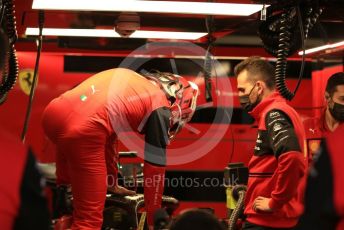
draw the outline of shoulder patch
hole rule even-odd
[[[271,112],[269,114],[269,118],[273,119],[274,118],[280,117],[281,116],[280,112],[276,111]]]

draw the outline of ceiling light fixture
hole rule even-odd
[[[122,37],[118,33],[113,30],[109,29],[75,29],[53,28],[43,28],[43,36],[61,36],[84,37],[100,37],[117,38]],[[138,30],[129,36],[129,38],[140,38],[163,39],[167,39],[172,40],[176,39],[187,40],[196,40],[208,34],[207,33],[195,32],[181,32],[159,31],[150,31]],[[37,28],[27,28],[24,35],[39,35],[39,29]]]
[[[190,14],[215,15],[223,15],[248,16],[257,12],[263,8],[263,5],[259,4],[247,4],[225,3],[195,2],[173,1],[155,1],[133,0],[100,0],[94,1],[86,0],[57,0],[53,1],[41,0],[33,0],[32,9],[51,10],[89,11],[100,11],[123,12],[138,12],[161,13]]]
[[[308,54],[314,53],[325,50],[330,49],[336,48],[342,46],[344,46],[344,41],[341,41],[341,42],[330,44],[325,45],[309,49],[305,50],[305,54],[307,55]],[[303,54],[303,51],[299,51],[298,54],[301,55]]]

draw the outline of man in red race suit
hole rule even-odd
[[[305,212],[301,218],[297,229],[304,230],[312,229],[313,230],[331,229],[344,230],[344,172],[343,168],[344,164],[343,146],[344,128],[344,124],[340,124],[334,132],[327,135],[325,141],[323,141],[319,150],[314,157],[314,164],[310,171],[307,182],[307,186],[305,200]]]
[[[258,134],[253,155],[249,163],[249,177],[247,191],[245,199],[245,208],[244,213],[246,217],[244,224],[244,229],[257,229],[261,230],[266,229],[287,229],[295,226],[303,210],[303,198],[305,183],[307,163],[306,153],[304,155],[305,135],[303,126],[299,116],[294,109],[289,106],[284,98],[275,90],[274,73],[274,69],[268,62],[257,57],[251,57],[238,64],[235,68],[235,76],[237,76],[237,86],[239,94],[239,99],[242,107],[254,117],[258,124]]]
[[[322,112],[320,117],[308,119],[304,122],[305,127],[306,131],[306,135],[308,142],[309,152],[314,153],[316,152],[320,143],[320,140],[327,136],[328,134],[333,132],[338,126],[344,122],[344,72],[339,72],[334,74],[328,79],[326,87],[325,94],[326,105]]]
[[[72,188],[74,210],[72,229],[100,229],[102,225],[102,215],[107,189],[106,177],[111,174],[112,178],[117,178],[117,157],[114,146],[118,134],[125,131],[134,131],[145,135],[144,166],[144,175],[145,179],[144,192],[148,225],[153,225],[153,212],[160,207],[164,185],[164,180],[166,160],[166,146],[171,138],[190,120],[195,110],[198,93],[198,87],[194,84],[177,75],[159,72],[142,75],[128,69],[117,68],[101,72],[92,76],[73,89],[66,92],[54,100],[46,107],[43,117],[43,124],[46,134],[57,145],[57,184],[71,184]],[[125,195],[134,193],[121,187],[116,184],[111,188],[114,192]]]
[[[27,229],[44,230],[48,230],[50,226],[49,213],[46,200],[43,194],[42,181],[41,176],[37,168],[33,154],[17,139],[0,130],[0,132],[0,188],[0,226],[1,230],[22,230]]]

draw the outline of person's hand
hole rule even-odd
[[[114,194],[122,196],[128,196],[135,195],[136,193],[135,191],[129,190],[121,186],[115,186],[113,187],[108,187],[108,191]]]
[[[266,212],[270,212],[274,211],[269,207],[269,202],[271,199],[272,198],[261,197],[263,196],[258,196],[254,201],[253,206],[253,210],[257,212],[260,211]]]

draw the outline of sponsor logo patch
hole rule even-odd
[[[275,123],[273,127],[273,131],[277,132],[278,131],[282,129],[282,125],[279,123]]]
[[[278,112],[271,112],[269,115],[270,118],[275,118],[280,116],[280,113]]]

